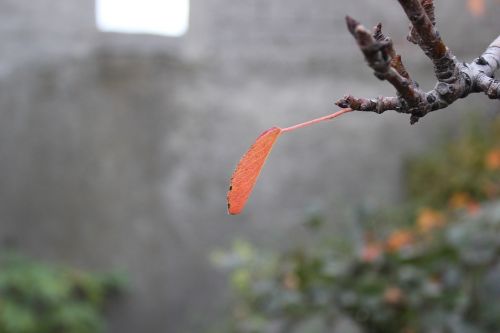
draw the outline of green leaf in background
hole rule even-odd
[[[106,304],[124,289],[123,279],[117,275],[102,275],[89,273],[54,265],[37,262],[17,255],[5,254],[0,257],[0,332],[5,333],[97,333],[104,332],[105,324],[103,314]]]

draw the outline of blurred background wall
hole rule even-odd
[[[227,217],[225,199],[229,176],[241,155],[260,132],[274,125],[286,126],[334,111],[334,101],[346,93],[370,97],[393,93],[391,87],[373,77],[345,26],[344,15],[349,14],[371,27],[381,20],[415,79],[430,90],[434,82],[430,64],[420,50],[406,42],[407,20],[395,0],[315,0],[191,0],[189,33],[179,38],[99,32],[95,26],[94,2],[89,0],[0,0],[0,239],[4,247],[12,247],[36,257],[98,270],[122,269],[130,277],[130,292],[112,316],[111,332],[199,332],[224,311],[224,277],[212,269],[207,258],[213,248],[227,246],[234,237],[249,238],[261,243],[285,246],[299,237],[298,228],[309,210],[319,209],[329,213],[333,221],[348,221],[354,210],[364,205],[384,206],[402,200],[398,180],[403,156],[432,145],[442,132],[453,128],[467,114],[487,115],[499,108],[497,104],[477,95],[425,118],[410,128],[408,117],[396,114],[351,114],[336,121],[296,132],[278,142],[243,216]],[[476,18],[465,10],[465,1],[437,0],[438,25],[443,37],[459,58],[470,62],[498,35],[500,6],[492,0],[485,15]]]

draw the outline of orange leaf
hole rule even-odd
[[[228,210],[229,214],[238,214],[242,212],[265,162],[276,140],[282,133],[289,132],[335,118],[345,113],[354,111],[348,107],[332,114],[318,118],[283,129],[276,127],[270,129],[261,134],[241,159],[236,168],[231,179],[230,186],[227,196]]]
[[[282,131],[280,128],[274,127],[261,134],[241,159],[236,168],[231,179],[229,190],[227,195],[228,205],[228,210],[230,214],[238,214],[242,212],[265,162],[275,142],[281,133]]]

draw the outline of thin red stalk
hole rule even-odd
[[[346,108],[332,114],[318,118],[302,123],[282,129],[282,133],[292,131],[301,128],[305,127],[318,123],[335,118],[345,113],[353,111],[351,108]]]

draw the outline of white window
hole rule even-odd
[[[188,30],[189,14],[189,0],[96,0],[96,23],[98,28],[103,31],[109,32],[132,33],[155,34],[179,37]]]

